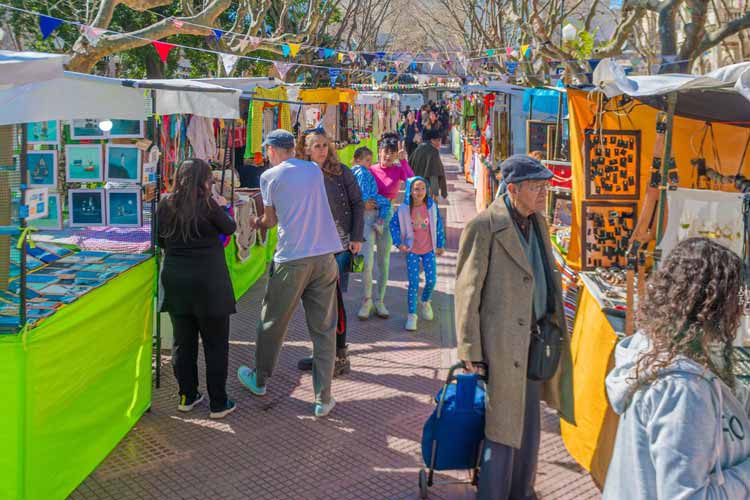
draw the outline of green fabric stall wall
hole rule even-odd
[[[155,267],[153,260],[148,260],[56,312],[38,326],[21,335],[0,335],[0,395],[3,399],[4,411],[0,412],[0,498],[19,500],[47,500],[64,499],[94,470],[135,424],[150,404]]]

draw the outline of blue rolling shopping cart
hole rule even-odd
[[[434,470],[472,470],[471,484],[476,485],[478,478],[481,448],[484,437],[485,411],[485,390],[480,381],[487,381],[486,366],[480,363],[479,367],[483,374],[455,374],[457,370],[465,368],[464,362],[459,362],[450,368],[445,384],[435,397],[436,407],[423,428],[422,441],[422,453],[427,469],[421,469],[419,475],[420,498],[424,499],[428,497],[428,488],[434,485]],[[456,481],[446,481],[439,484],[450,484]]]

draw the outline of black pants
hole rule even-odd
[[[187,316],[170,314],[174,332],[174,341],[172,361],[175,375],[178,381],[180,394],[192,397],[198,392],[198,371],[197,364],[199,337],[202,339],[205,356],[207,387],[212,410],[219,410],[225,407],[227,402],[226,383],[228,372],[228,344],[230,320],[229,316],[210,318],[200,318],[191,315]]]

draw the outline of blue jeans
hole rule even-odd
[[[429,302],[436,285],[437,276],[436,261],[434,250],[425,254],[419,255],[410,252],[406,254],[408,275],[408,310],[409,314],[416,314],[417,310],[417,298],[420,280],[420,261],[425,274],[425,284],[422,295],[422,302]]]
[[[342,292],[346,292],[348,289],[348,279],[349,275],[348,270],[350,266],[351,254],[347,249],[345,251],[335,254],[335,258],[338,266],[339,272],[340,285]]]

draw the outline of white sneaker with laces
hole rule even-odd
[[[336,403],[335,399],[332,396],[329,403],[317,402],[315,403],[314,412],[315,417],[319,418],[326,417],[332,410],[335,407]]]
[[[408,331],[415,331],[417,330],[418,318],[417,314],[408,314],[407,316],[407,320],[405,325],[405,329]]]
[[[431,305],[431,301],[426,301],[428,302],[421,302],[421,306],[422,318],[428,321],[432,321],[434,318],[434,314]]]
[[[368,298],[364,299],[361,307],[358,313],[358,319],[363,321],[369,319],[372,313],[373,307],[373,303],[372,299]]]
[[[376,313],[380,318],[387,319],[389,318],[390,314],[388,310],[383,302],[378,302],[376,306]]]

